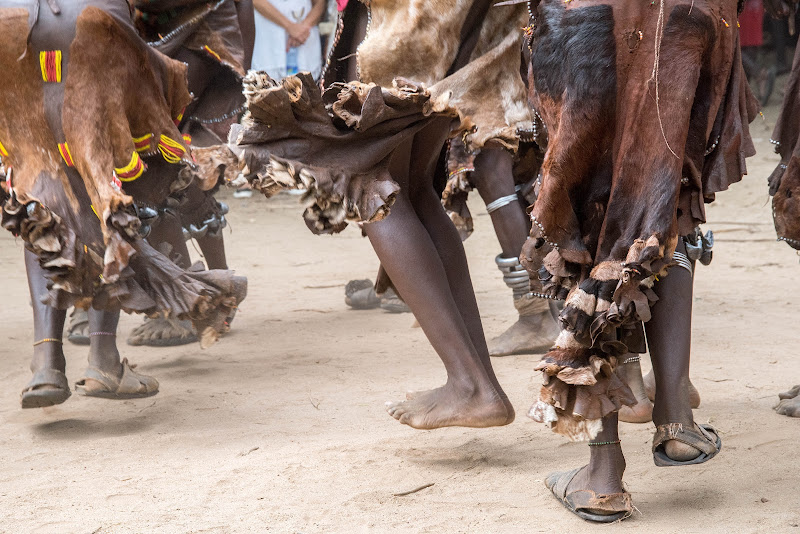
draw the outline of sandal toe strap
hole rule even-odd
[[[671,424],[659,425],[654,436],[652,449],[654,453],[665,441],[675,440],[695,448],[705,454],[710,455],[717,452],[717,436],[709,430],[714,430],[709,426],[700,426],[696,424],[692,430],[685,429],[683,425],[679,423],[669,423]]]
[[[126,358],[122,360],[123,369],[123,373],[116,390],[116,394],[140,394],[149,393],[158,389],[158,383],[156,379],[133,371]]]
[[[42,386],[52,386],[61,389],[70,390],[67,378],[64,373],[55,369],[41,369],[35,373],[30,382],[28,383],[23,392],[27,392]]]

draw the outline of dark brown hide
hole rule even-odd
[[[520,258],[551,296],[568,297],[561,318],[562,330],[555,347],[541,360],[546,380],[534,413],[557,430],[567,428],[570,438],[589,439],[600,426],[584,422],[596,420],[634,400],[627,388],[611,388],[618,393],[606,401],[587,398],[579,412],[565,398],[581,398],[587,369],[599,381],[605,365],[589,365],[597,357],[614,368],[617,356],[629,351],[640,321],[647,321],[656,298],[651,288],[657,276],[666,274],[679,235],[687,234],[706,219],[703,205],[746,173],[744,158],[755,153],[747,126],[758,110],[741,69],[736,0],[622,2],[546,0],[539,5],[534,22],[528,98],[547,128],[548,143],[543,165],[541,191],[531,213],[534,228]],[[607,395],[594,389],[590,397]]]
[[[193,164],[173,120],[189,101],[184,66],[151,49],[139,37],[131,24],[128,4],[122,0],[99,2],[77,1],[64,4],[58,17],[35,2],[0,1],[0,68],[10,82],[0,85],[0,140],[8,154],[3,161],[11,170],[11,195],[3,207],[3,226],[26,240],[26,246],[38,256],[49,280],[48,304],[61,309],[75,304],[144,313],[169,312],[195,321],[204,344],[216,339],[233,307],[233,272],[193,273],[184,272],[146,244],[139,236],[140,222],[133,209],[134,199],[161,203],[170,194],[186,187],[194,177]],[[115,172],[138,160],[139,155],[155,167],[121,189]],[[40,58],[41,51],[61,51],[61,81],[44,81]],[[168,138],[178,152],[173,164],[162,161],[158,142]],[[154,140],[149,148],[136,152],[133,139],[148,135]],[[68,165],[57,144],[66,142],[73,165]]]
[[[782,109],[772,135],[772,141],[775,145],[776,152],[780,154],[781,161],[769,178],[769,190],[772,197],[774,223],[778,237],[795,249],[800,250],[800,46],[796,50],[792,71],[786,85]]]

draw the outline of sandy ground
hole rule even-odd
[[[704,399],[696,419],[715,424],[724,439],[724,451],[712,462],[694,468],[655,469],[650,452],[652,425],[623,425],[621,433],[628,464],[626,480],[639,512],[630,521],[606,527],[590,525],[570,515],[553,499],[541,482],[549,471],[579,466],[587,457],[587,445],[570,443],[524,417],[541,380],[531,372],[538,355],[496,359],[497,374],[519,413],[511,426],[488,430],[451,429],[423,432],[402,426],[384,413],[384,401],[401,398],[406,390],[438,386],[444,379],[443,367],[410,315],[350,311],[343,304],[343,285],[349,278],[373,276],[378,262],[356,228],[335,237],[314,237],[303,224],[296,198],[231,200],[230,264],[250,278],[250,293],[229,336],[207,351],[195,346],[166,349],[124,347],[123,354],[162,383],[158,396],[140,401],[110,401],[74,397],[55,408],[21,411],[18,396],[29,377],[32,331],[20,241],[0,233],[0,269],[4,278],[0,322],[7,337],[0,349],[0,475],[0,532],[578,532],[595,531],[710,532],[800,532],[800,420],[775,415],[776,393],[800,381],[797,322],[800,267],[795,251],[775,241],[765,180],[777,160],[767,140],[777,111],[773,106],[752,128],[761,154],[750,162],[750,176],[719,197],[709,211],[709,225],[717,235],[714,263],[697,271],[692,376]],[[465,243],[488,335],[498,335],[514,317],[510,296],[492,262],[499,248],[485,212],[475,194],[476,233]],[[66,344],[68,378],[77,380],[85,365],[86,349]],[[125,316],[120,326],[123,339],[142,319]],[[426,484],[434,485],[409,496],[393,496]]]

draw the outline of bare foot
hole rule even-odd
[[[505,405],[507,410],[508,415],[507,420],[505,424],[509,424],[513,422],[515,418],[515,411],[512,404],[511,404],[510,400],[504,392],[499,394],[501,399]],[[410,401],[430,392],[428,391],[407,391],[406,394],[406,400]]]
[[[656,386],[652,368],[651,370],[643,379],[647,396],[650,401],[655,401]],[[701,403],[701,399],[699,392],[690,380],[689,385],[689,395],[690,405],[692,409],[698,409]]]
[[[670,459],[681,462],[690,461],[700,456],[701,451],[687,444],[675,440],[671,440],[664,443],[664,452]]]
[[[775,408],[778,414],[785,415],[791,417],[800,417],[800,385],[797,385],[787,392],[779,394],[780,402]]]
[[[646,423],[652,421],[653,405],[651,401],[645,397],[642,399],[637,398],[637,404],[631,407],[627,406],[623,406],[619,411],[619,420],[623,422],[638,424]]]
[[[460,389],[449,381],[445,386],[430,391],[408,394],[409,400],[398,402],[386,402],[388,413],[402,423],[417,429],[431,429],[450,426],[459,426],[480,428],[505,425],[513,421],[513,409],[509,415],[509,409],[499,394],[492,388],[487,391],[476,390],[472,388]]]
[[[530,354],[543,353],[550,349],[559,333],[559,329],[549,310],[534,315],[520,316],[517,322],[500,335],[488,342],[490,356],[497,357],[518,354]]]

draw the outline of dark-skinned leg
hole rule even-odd
[[[622,479],[626,465],[620,444],[590,446],[590,459],[586,468],[579,472],[568,487],[568,491],[588,489],[600,494],[608,494],[619,493],[623,491]],[[612,443],[619,440],[618,429],[618,414],[615,412],[603,418],[603,428],[591,443]]]
[[[446,272],[450,289],[462,318],[469,332],[472,343],[478,353],[490,379],[506,405],[509,415],[508,424],[514,420],[514,409],[497,380],[490,361],[490,356],[470,275],[466,256],[460,236],[442,206],[440,198],[432,186],[432,179],[438,159],[434,153],[425,158],[430,146],[437,146],[444,143],[444,137],[436,138],[435,132],[428,130],[418,135],[414,143],[412,158],[410,191],[412,204],[417,214],[434,242]],[[416,180],[412,177],[432,177],[427,180]]]
[[[655,400],[656,384],[652,368],[649,373],[643,377],[644,386],[647,396],[651,401]],[[689,387],[689,396],[692,409],[698,409],[701,403],[701,398],[699,392],[690,380]]]
[[[116,345],[116,334],[120,311],[102,311],[91,308],[89,312],[90,334],[90,349],[88,359],[88,367],[82,378],[76,382],[76,389],[80,395],[107,398],[136,398],[150,396],[158,392],[158,382],[153,378],[133,371],[125,360],[121,361],[119,352]]]
[[[53,308],[42,303],[42,299],[47,293],[47,287],[44,273],[35,254],[25,249],[24,255],[34,319],[34,343],[43,340],[61,340],[67,311]],[[65,373],[65,359],[61,343],[53,341],[40,343],[33,347],[33,356],[30,367],[33,373],[45,369],[53,369]],[[34,389],[57,389],[53,385],[41,385]]]
[[[630,387],[637,402],[634,406],[622,406],[619,412],[619,420],[623,422],[634,423],[646,423],[652,421],[653,406],[652,401],[648,398],[642,374],[639,354],[629,353],[622,357],[621,363],[616,370],[617,375]]]
[[[191,266],[191,260],[186,242],[183,235],[183,231],[180,219],[177,214],[168,211],[161,214],[156,224],[152,226],[151,232],[147,239],[150,244],[158,250],[161,250],[161,246],[164,242],[171,247],[170,258],[178,265],[182,268],[186,269]]]
[[[221,231],[215,235],[207,235],[201,238],[196,239],[199,247],[204,257],[207,268],[211,270],[218,269],[228,269],[226,258],[224,238]]]
[[[101,311],[90,308],[89,312],[90,347],[88,359],[89,366],[113,376],[120,377],[122,373],[122,367],[120,361],[120,355],[116,343],[116,334],[120,314],[119,311]]]
[[[659,299],[652,308],[652,318],[645,326],[656,385],[656,390],[653,414],[653,421],[656,426],[671,423],[680,423],[686,428],[693,429],[694,422],[689,395],[689,375],[691,344],[692,303],[693,295],[693,273],[683,268],[676,266],[670,270],[668,275],[655,284],[654,289]],[[664,444],[664,451],[670,459],[681,461],[690,460],[700,455],[700,451],[690,446],[671,439]],[[681,238],[675,251],[685,254],[686,248]]]
[[[460,242],[450,221],[445,217],[457,246],[438,251],[437,244],[442,245],[440,233],[430,234],[418,213],[418,208],[429,223],[434,222],[425,205],[412,206],[410,192],[420,200],[421,181],[426,181],[432,192],[432,176],[410,176],[411,146],[407,145],[396,151],[392,164],[392,176],[400,183],[401,191],[389,217],[381,221],[365,225],[365,231],[389,276],[412,310],[433,347],[444,363],[448,376],[446,384],[441,388],[416,394],[409,400],[387,404],[388,412],[404,424],[423,429],[450,426],[482,427],[503,425],[510,422],[510,415],[499,390],[485,366],[488,361],[488,350],[479,351],[473,343],[473,335],[462,317],[462,310],[455,298],[445,265],[451,262],[458,264],[460,260],[451,249],[460,247]],[[439,145],[428,144],[425,166],[438,154]],[[466,272],[467,287],[458,289],[474,295]],[[442,138],[443,130],[434,137]]]
[[[632,512],[630,497],[625,492],[622,481],[626,465],[618,437],[618,420],[616,411],[602,419],[603,428],[589,444],[590,454],[589,464],[576,471],[570,471],[553,473],[546,478],[545,484],[559,499],[563,499],[566,505],[588,520],[602,522],[608,522],[624,519]],[[594,517],[585,517],[591,513]]]
[[[526,298],[514,294],[514,303],[518,313],[518,321],[502,334],[489,343],[490,355],[495,356],[502,356],[514,354],[542,352],[551,347],[559,332],[559,328],[550,310],[550,305],[547,300]],[[501,148],[483,150],[475,159],[475,178],[476,186],[483,200],[488,206],[496,200],[516,195],[513,174],[513,160],[511,154]],[[491,212],[490,216],[502,250],[501,257],[518,266],[520,253],[529,233],[529,219],[525,211],[526,207],[518,199]]]

